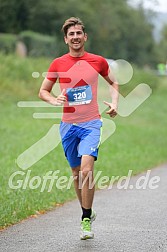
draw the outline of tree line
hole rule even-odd
[[[58,49],[60,55],[67,50],[63,40],[63,35],[61,32],[63,21],[71,16],[77,16],[81,18],[85,24],[88,35],[88,40],[86,49],[93,53],[100,54],[107,58],[117,59],[121,58],[139,65],[155,65],[164,58],[165,51],[159,52],[159,45],[154,41],[153,34],[153,26],[149,19],[149,12],[148,14],[140,4],[138,8],[134,8],[128,4],[128,0],[86,0],[82,1],[74,0],[49,0],[45,1],[41,0],[11,0],[0,0],[0,7],[1,11],[0,20],[0,33],[6,33],[19,34],[20,32],[29,30],[43,34],[55,37],[57,42],[55,45]],[[164,47],[160,49],[166,50],[166,45],[164,45],[164,36],[160,42]],[[163,32],[165,37],[166,35],[165,29]]]

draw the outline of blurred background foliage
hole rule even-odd
[[[166,62],[167,42],[167,26],[164,26],[160,41],[155,41],[153,34],[153,25],[150,17],[154,14],[145,10],[140,3],[136,9],[130,5],[127,0],[83,0],[85,1],[69,0],[64,1],[58,0],[49,0],[45,1],[41,0],[11,0],[0,0],[0,7],[1,11],[0,20],[0,50],[7,54],[14,50],[14,46],[18,41],[22,41],[26,46],[28,55],[36,57],[41,56],[57,57],[67,52],[67,48],[64,43],[61,28],[65,20],[71,16],[78,16],[84,21],[89,39],[86,46],[86,50],[98,54],[102,55],[107,58],[117,59],[121,58],[141,66],[154,66],[159,62]]]
[[[47,108],[33,107],[21,108],[16,105],[18,101],[36,101],[43,78],[42,74],[48,69],[51,59],[68,52],[68,47],[65,45],[61,28],[65,20],[71,16],[78,16],[84,21],[89,38],[86,44],[86,50],[103,56],[109,59],[123,59],[132,64],[134,73],[131,80],[125,85],[120,85],[120,93],[125,97],[141,83],[148,83],[153,92],[147,101],[128,117],[117,116],[114,120],[117,128],[115,132],[101,147],[99,160],[95,167],[96,171],[101,171],[109,177],[127,175],[130,168],[136,174],[161,163],[166,162],[167,130],[166,104],[167,96],[166,76],[160,76],[150,68],[155,68],[158,63],[162,62],[166,63],[167,41],[167,26],[163,27],[161,37],[157,40],[153,33],[152,17],[156,14],[145,10],[140,4],[134,8],[130,5],[128,0],[86,0],[82,1],[70,0],[16,0],[0,0],[0,65],[1,69],[0,92],[0,105],[1,122],[0,126],[1,140],[0,150],[1,154],[0,177],[0,229],[32,215],[36,215],[75,197],[73,186],[70,191],[66,189],[58,190],[55,184],[51,193],[47,193],[47,187],[41,194],[40,187],[32,191],[29,187],[14,190],[9,187],[9,179],[12,174],[20,169],[16,161],[17,157],[40,139],[47,135],[53,124],[61,123],[57,115],[61,112],[59,108]],[[64,156],[61,144],[58,147],[33,165],[30,179],[40,175],[41,179],[48,172],[60,169],[60,175],[71,177],[70,170]],[[99,93],[101,98],[110,99],[108,89],[103,83],[101,78],[99,82]],[[40,120],[35,120],[34,113],[55,113],[55,120],[47,118]],[[33,72],[39,73],[39,77],[33,78]],[[18,58],[18,49],[23,52]],[[160,64],[160,71],[165,67]],[[102,117],[106,117],[104,110]],[[25,177],[20,177],[25,181]]]

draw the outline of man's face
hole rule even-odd
[[[64,39],[65,39],[65,43],[68,44],[71,49],[79,51],[77,50],[79,50],[83,47],[85,42],[86,42],[87,38],[87,34],[83,32],[82,27],[81,25],[74,25],[76,26],[72,26],[68,29],[67,34]]]

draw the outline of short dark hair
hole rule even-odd
[[[68,29],[72,26],[79,25],[81,25],[83,32],[85,32],[85,27],[83,23],[80,18],[76,17],[71,17],[65,21],[62,27],[62,31],[63,31],[65,36],[67,36]]]

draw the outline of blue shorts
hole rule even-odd
[[[60,134],[62,139],[62,143],[65,155],[69,163],[71,168],[73,168],[80,165],[81,163],[81,159],[82,155],[89,155],[95,157],[95,160],[97,160],[99,146],[100,146],[102,124],[102,121],[99,119],[95,119],[87,122],[75,124],[73,124],[62,122],[60,124]]]

